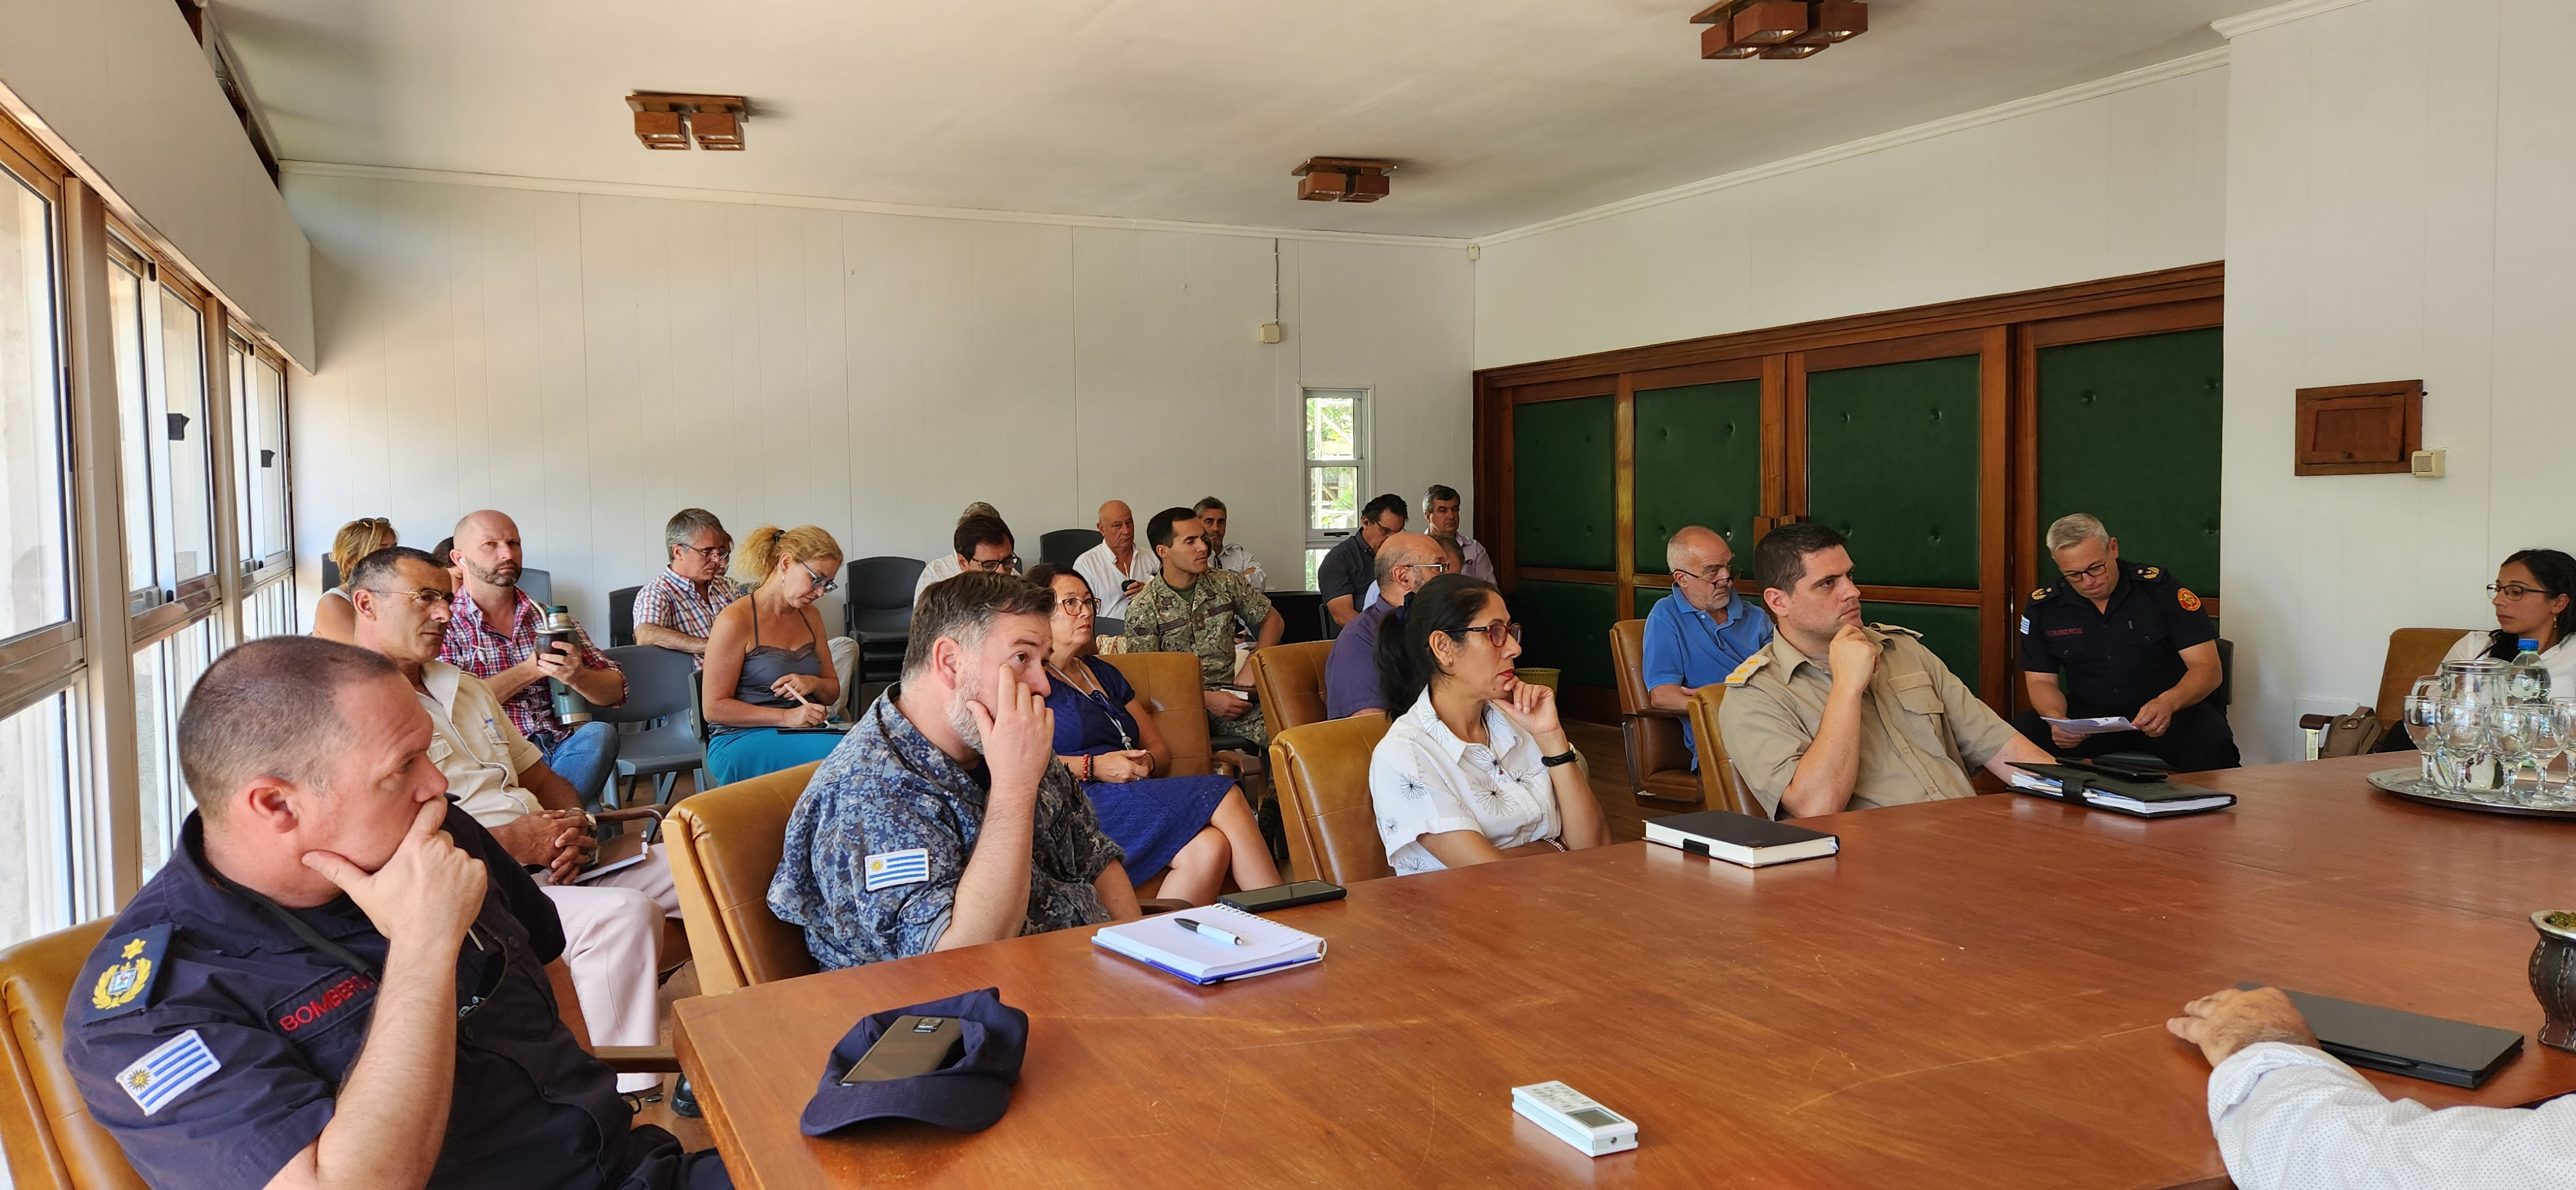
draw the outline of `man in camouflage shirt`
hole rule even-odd
[[[1102,831],[1089,798],[1053,752],[1053,716],[1044,701],[1053,594],[1015,576],[977,571],[935,583],[915,608],[905,669],[816,771],[787,824],[783,857],[766,898],[778,919],[801,927],[819,967],[833,969],[1141,915],[1120,847]]]
[[[1149,524],[1149,539],[1162,567],[1130,603],[1125,624],[1124,652],[1190,652],[1201,658],[1203,694],[1213,736],[1240,736],[1258,745],[1268,742],[1262,711],[1241,680],[1234,647],[1239,632],[1255,635],[1255,651],[1278,644],[1284,631],[1284,621],[1264,595],[1239,574],[1212,566],[1203,523],[1191,509],[1174,507],[1157,514]]]

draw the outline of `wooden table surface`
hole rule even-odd
[[[678,1047],[738,1184],[766,1188],[901,1184],[1069,1186],[1472,1185],[2143,1187],[2226,1184],[2204,1111],[2205,1062],[2161,1027],[2185,1000],[2246,979],[2535,1033],[2542,1017],[2525,981],[2532,909],[2576,907],[2576,825],[2423,807],[2373,791],[2362,778],[2389,756],[2243,769],[2199,779],[2240,795],[2235,811],[2151,823],[2011,794],[1846,814],[1814,823],[1841,836],[1840,856],[1752,871],[1644,843],[1359,884],[1346,900],[1278,915],[1330,940],[1321,965],[1198,989],[1093,947],[1082,929],[776,983],[677,1004]],[[1033,1017],[1025,1070],[1007,1115],[986,1133],[958,1134],[909,1122],[871,1123],[814,1141],[797,1130],[829,1049],[860,1015],[987,986]],[[1638,1121],[1640,1149],[1586,1159],[1510,1111],[1509,1087],[1559,1079]],[[2522,1105],[2576,1089],[2576,1057],[2527,1040],[2525,1051],[2479,1092],[2375,1075],[2383,1090],[2430,1104]]]

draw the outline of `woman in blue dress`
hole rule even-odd
[[[1282,882],[1250,807],[1233,779],[1220,775],[1166,776],[1172,756],[1147,707],[1116,667],[1098,656],[1093,624],[1100,605],[1082,576],[1068,567],[1042,563],[1027,576],[1055,593],[1047,702],[1054,714],[1056,753],[1084,784],[1103,828],[1126,852],[1125,868],[1140,887],[1164,872],[1157,896],[1203,905],[1214,902],[1230,874],[1239,889],[1267,888]]]

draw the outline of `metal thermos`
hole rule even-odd
[[[559,721],[567,725],[575,725],[589,722],[594,719],[594,708],[579,692],[561,681],[549,678],[548,682],[555,713]],[[552,652],[554,644],[559,641],[573,644],[578,650],[579,638],[577,627],[566,605],[551,605],[537,633],[538,647],[541,652]]]

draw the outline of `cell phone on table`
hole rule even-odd
[[[1258,889],[1240,891],[1223,895],[1218,898],[1220,902],[1242,911],[1257,913],[1340,899],[1346,896],[1346,889],[1330,882],[1307,880]]]
[[[897,1018],[840,1080],[843,1085],[914,1077],[935,1071],[955,1060],[962,1051],[962,1034],[956,1018],[906,1014]]]

